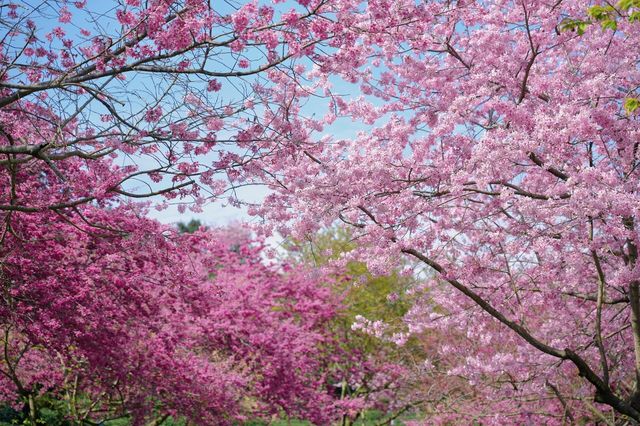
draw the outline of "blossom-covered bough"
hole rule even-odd
[[[585,413],[610,420],[611,410],[635,420],[640,419],[640,281],[638,261],[638,117],[624,110],[625,99],[634,98],[639,80],[637,24],[621,18],[616,32],[590,25],[582,35],[565,29],[565,20],[584,15],[588,5],[579,1],[524,1],[368,2],[362,13],[351,18],[357,41],[335,53],[310,72],[328,87],[340,77],[359,86],[360,96],[335,98],[326,122],[342,116],[371,125],[352,139],[319,140],[306,156],[291,157],[278,163],[276,190],[258,212],[288,225],[280,228],[299,236],[339,220],[355,229],[360,255],[371,266],[383,271],[403,254],[415,259],[435,274],[425,296],[440,308],[417,304],[408,318],[412,328],[458,329],[471,340],[467,346],[443,345],[442,356],[459,357],[461,363],[448,371],[482,386],[496,409],[488,414],[502,423],[511,407],[501,402],[521,400],[515,422],[534,416],[547,421],[577,419]],[[475,402],[466,413],[479,411]]]
[[[3,167],[7,186],[13,188],[4,194],[0,210],[7,212],[70,211],[78,205],[120,197],[142,198],[160,195],[189,204],[197,211],[206,202],[239,184],[238,179],[252,158],[279,150],[286,135],[269,126],[279,113],[272,113],[270,85],[294,76],[292,58],[312,53],[315,46],[329,38],[327,26],[320,17],[324,2],[288,11],[250,3],[241,7],[211,6],[207,1],[129,1],[118,3],[57,2],[13,2],[2,6],[2,92],[0,96]],[[48,190],[37,195],[29,185],[41,185],[45,179]],[[20,178],[40,174],[39,180]]]

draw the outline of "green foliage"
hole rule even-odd
[[[22,423],[23,416],[21,412],[17,411],[9,406],[7,405],[2,405],[0,408],[0,426],[2,426]]]
[[[422,345],[415,337],[411,337],[405,345],[399,347],[392,343],[361,332],[354,332],[351,327],[358,315],[372,321],[381,320],[395,330],[404,331],[403,317],[411,306],[412,298],[406,291],[412,284],[413,277],[402,276],[397,270],[391,270],[387,275],[377,276],[371,274],[365,263],[353,261],[347,264],[344,276],[337,277],[330,285],[343,295],[343,310],[334,323],[334,335],[344,337],[344,349],[348,351],[362,351],[366,354],[385,358],[391,362],[401,362],[416,357],[423,357]],[[290,242],[287,248],[298,261],[314,266],[322,266],[341,257],[345,253],[354,250],[357,246],[348,229],[336,227],[314,236],[312,240],[304,242]]]
[[[592,24],[592,22],[579,19],[566,18],[561,22],[559,27],[561,31],[572,31],[577,32],[578,35],[583,35],[588,27]]]
[[[345,295],[344,303],[345,309],[343,318],[349,325],[349,329],[356,315],[361,315],[368,319],[375,320],[382,320],[388,323],[394,323],[401,319],[407,311],[409,306],[404,294],[410,283],[412,278],[402,276],[396,271],[391,271],[385,276],[373,276],[369,271],[366,264],[361,262],[351,262],[347,265],[345,277],[338,277],[332,286]],[[298,261],[315,266],[322,266],[356,248],[356,243],[352,240],[351,235],[346,229],[337,227],[314,236],[313,241],[303,242],[292,242],[287,247]],[[394,301],[389,300],[392,294],[398,295],[398,299]]]
[[[71,426],[80,422],[70,420],[68,410],[67,402],[59,397],[49,392],[38,396],[36,401],[38,408],[37,418],[34,425],[31,421],[26,413],[26,408],[22,411],[16,410],[7,404],[0,401],[0,426]],[[96,424],[102,426],[130,426],[132,423],[130,418],[126,417],[115,418],[94,423],[85,422],[81,424]],[[175,421],[172,417],[168,417],[162,422],[162,426],[185,426],[186,422],[179,419]],[[83,399],[81,395],[79,399]]]
[[[390,424],[384,421],[388,419],[384,412],[376,410],[366,410],[351,426],[377,426],[381,424]],[[287,420],[282,419],[280,420],[269,421],[259,420],[251,420],[246,422],[241,426],[313,426],[312,424],[306,421],[294,420],[295,419]],[[403,426],[406,424],[401,420],[415,420],[415,416],[408,414],[395,419],[394,425],[399,426]]]
[[[200,221],[195,219],[191,219],[188,223],[179,222],[177,225],[178,229],[180,233],[193,233],[199,229],[203,225]]]
[[[603,6],[596,5],[589,8],[587,13],[593,20],[600,23],[602,28],[606,30],[609,29],[615,31],[617,28],[616,16],[616,12],[614,7],[609,5]]]
[[[632,22],[640,21],[640,0],[621,0],[614,6],[608,3],[605,5],[596,5],[592,6],[587,9],[587,14],[590,19],[580,19],[566,18],[560,24],[559,29],[562,31],[574,31],[579,35],[583,35],[589,26],[595,23],[599,23],[602,29],[614,31],[618,30],[618,19],[622,18]]]
[[[624,104],[624,108],[627,113],[627,114],[631,114],[635,112],[640,106],[640,99],[636,98],[626,98]]]
[[[0,400],[0,426],[15,425],[34,426],[38,425],[57,426],[71,426],[72,423],[67,419],[65,406],[64,402],[50,393],[45,393],[35,398],[35,403],[38,408],[37,415],[35,423],[28,417],[26,405],[23,410],[19,411],[9,405]]]
[[[617,7],[624,11],[627,11],[633,8],[637,8],[636,9],[640,8],[640,0],[620,0],[617,5]]]

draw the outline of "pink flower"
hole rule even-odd
[[[224,122],[221,118],[217,117],[212,117],[212,118],[207,119],[206,126],[208,130],[217,131],[221,130],[224,126]]]
[[[208,81],[207,90],[216,92],[220,90],[222,87],[222,85],[215,79],[213,79]]]
[[[160,106],[156,106],[158,107],[148,109],[145,114],[145,120],[149,122],[156,122],[160,120],[163,114],[162,108]]]
[[[72,15],[68,9],[67,6],[64,6],[60,9],[59,14],[59,22],[63,23],[67,23],[71,22]]]

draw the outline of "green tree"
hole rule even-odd
[[[343,270],[335,272],[329,285],[343,296],[343,311],[333,323],[334,335],[341,340],[343,350],[354,355],[353,362],[335,366],[336,376],[343,377],[339,384],[340,398],[351,397],[360,397],[382,408],[392,402],[390,398],[395,398],[398,409],[385,412],[381,422],[396,417],[397,413],[421,405],[416,390],[423,377],[414,370],[416,365],[421,365],[425,357],[424,345],[419,336],[412,336],[402,345],[398,345],[389,338],[394,334],[406,332],[403,318],[410,308],[413,296],[407,292],[415,278],[401,274],[399,270],[391,270],[387,275],[372,275],[364,262],[350,261]],[[314,267],[326,267],[346,253],[356,248],[357,243],[346,228],[334,227],[316,235],[305,241],[291,241],[285,244],[289,254],[298,261]],[[384,336],[377,337],[352,328],[361,316],[372,322],[381,321],[387,331]],[[382,383],[376,382],[376,374],[385,366],[395,366],[396,371],[406,371],[402,377],[390,378],[390,382]],[[366,420],[367,415],[379,415],[365,409],[354,416],[344,416],[342,420],[343,426]],[[356,376],[363,373],[356,364],[362,359],[366,359],[372,368],[365,370],[361,380],[357,380]]]
[[[187,223],[181,222],[177,222],[177,226],[180,233],[193,233],[199,229],[203,226],[200,220],[192,219]]]

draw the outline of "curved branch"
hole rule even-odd
[[[561,350],[548,345],[536,338],[525,328],[506,317],[478,294],[454,278],[444,278],[446,271],[439,263],[414,249],[406,248],[401,251],[412,256],[426,264],[443,276],[444,280],[475,302],[479,307],[512,330],[533,347],[544,353],[563,360],[570,360],[578,369],[579,375],[587,379],[596,389],[596,396],[600,401],[609,405],[619,412],[640,421],[640,412],[632,406],[614,394],[608,384],[603,381],[578,354],[568,348]]]

